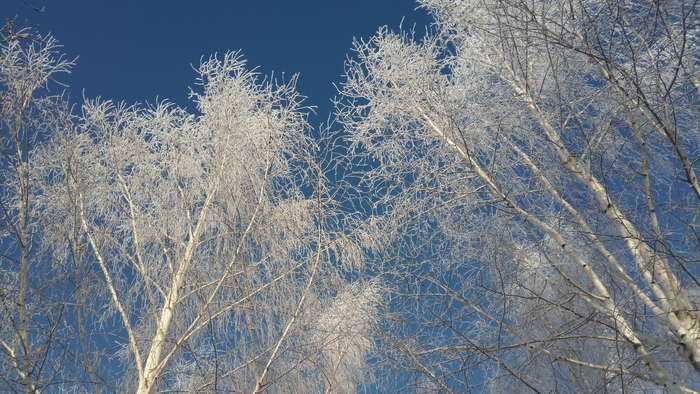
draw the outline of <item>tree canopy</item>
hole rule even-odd
[[[78,109],[55,89],[54,76],[74,68],[52,36],[4,27],[0,43],[1,179],[0,208],[0,390],[15,392],[500,392],[700,392],[700,180],[700,97],[698,4],[687,0],[607,1],[421,0],[435,22],[425,35],[382,27],[372,38],[356,40],[338,88],[333,121],[316,128],[307,121],[310,109],[297,89],[297,77],[277,80],[252,71],[238,51],[203,59],[197,68],[190,108],[163,101],[144,106],[89,98]]]

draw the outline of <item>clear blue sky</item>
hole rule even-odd
[[[423,10],[417,10],[414,0],[326,0],[190,1],[135,1],[127,0],[57,1],[1,0],[0,5],[0,18],[16,17],[17,25],[39,26],[40,31],[53,33],[70,57],[79,56],[73,75],[60,79],[70,84],[71,97],[79,102],[84,88],[87,97],[97,96],[130,102],[153,102],[156,97],[169,99],[181,105],[186,105],[188,88],[193,85],[195,76],[191,66],[198,64],[201,57],[240,48],[251,66],[259,66],[262,73],[301,74],[299,90],[308,97],[307,104],[320,107],[315,123],[326,118],[330,109],[329,100],[335,93],[332,82],[339,82],[346,56],[350,51],[353,37],[370,37],[382,24],[396,29],[404,16],[403,28],[415,26],[418,32],[423,32],[430,19]]]

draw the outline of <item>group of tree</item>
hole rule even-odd
[[[73,66],[53,37],[5,27],[0,43],[0,391],[21,392],[433,392],[700,392],[700,135],[700,8],[695,0],[421,0],[435,21],[425,35],[382,28],[370,39],[356,41],[336,98],[334,124],[314,130],[294,79],[281,82],[260,77],[234,52],[202,61],[189,109],[162,100],[145,107],[89,98],[76,110],[53,81]]]

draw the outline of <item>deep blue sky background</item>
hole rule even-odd
[[[136,102],[154,102],[156,97],[169,99],[180,105],[187,105],[188,86],[194,86],[195,76],[191,65],[198,65],[201,57],[230,50],[241,49],[250,66],[258,66],[263,74],[301,74],[299,89],[308,98],[305,104],[318,106],[318,115],[312,119],[313,125],[325,120],[331,107],[329,99],[336,94],[332,83],[341,81],[344,60],[350,52],[353,37],[369,37],[382,25],[396,30],[404,17],[403,28],[415,26],[420,34],[431,21],[423,9],[416,10],[415,0],[320,0],[196,1],[137,1],[127,0],[57,1],[0,0],[0,18],[15,18],[18,26],[37,26],[42,33],[51,32],[64,46],[65,52],[71,57],[80,56],[72,75],[59,78],[70,85],[69,91],[74,102],[81,102],[83,89],[88,98],[99,96],[117,101]],[[44,7],[45,12],[34,11]]]

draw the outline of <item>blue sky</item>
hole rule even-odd
[[[292,1],[276,0],[240,1],[56,1],[2,0],[0,4],[0,18],[15,18],[19,26],[38,26],[41,32],[51,32],[64,46],[65,52],[71,57],[80,56],[72,75],[60,79],[70,85],[70,92],[74,101],[81,101],[83,89],[87,97],[100,97],[129,102],[154,102],[156,97],[169,99],[181,105],[186,105],[188,87],[193,86],[195,75],[191,66],[198,64],[201,57],[241,49],[250,66],[259,66],[260,72],[291,75],[301,73],[299,89],[308,99],[306,104],[318,106],[318,116],[311,121],[316,124],[327,118],[330,108],[329,99],[336,93],[332,83],[340,81],[345,58],[350,51],[353,37],[369,37],[383,24],[396,30],[403,19],[403,28],[414,26],[419,33],[431,22],[424,10],[416,10],[417,4],[412,0],[307,0]]]

